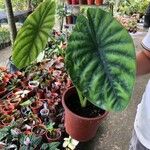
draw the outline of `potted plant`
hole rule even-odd
[[[83,5],[81,4],[87,4],[87,0],[79,0],[79,4]]]
[[[93,5],[94,4],[94,0],[87,0],[87,4],[89,5]]]
[[[95,0],[95,4],[98,5],[102,5],[103,4],[103,0]]]
[[[49,123],[46,127],[47,131],[46,134],[46,138],[49,143],[53,142],[60,141],[61,137],[61,131],[59,129],[55,129],[54,126],[55,123]]]
[[[107,111],[121,111],[126,108],[130,100],[135,80],[136,61],[135,60],[135,50],[134,45],[132,39],[126,30],[111,14],[104,11],[98,8],[88,8],[86,15],[79,15],[76,25],[68,41],[68,46],[66,50],[65,58],[65,62],[67,70],[73,82],[74,87],[70,88],[64,93],[62,102],[65,109],[65,120],[66,132],[73,138],[79,141],[86,141],[94,137],[100,121],[107,115]],[[95,117],[91,116],[92,112],[96,112],[100,111]]]
[[[35,135],[44,137],[44,136],[46,132],[46,127],[42,124],[40,124],[33,127],[33,130],[32,130]]]
[[[79,4],[79,0],[72,0],[72,4],[75,5]]]
[[[72,4],[72,0],[67,0],[68,5],[69,4]]]

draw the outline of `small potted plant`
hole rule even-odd
[[[61,137],[61,131],[59,129],[55,129],[54,126],[55,123],[49,123],[46,127],[47,131],[46,134],[46,138],[48,142],[56,142],[60,141]]]
[[[34,126],[32,130],[32,131],[35,135],[44,137],[44,136],[46,132],[46,128],[43,124],[39,124],[39,125]]]
[[[103,4],[103,0],[95,0],[95,4],[98,5],[102,5]]]
[[[79,0],[72,0],[72,4],[75,5],[79,4]]]
[[[94,4],[94,0],[87,0],[87,4],[89,5],[93,5]]]
[[[136,68],[135,53],[134,45],[132,39],[126,30],[111,14],[104,11],[98,8],[89,8],[86,13],[86,15],[79,15],[76,25],[68,41],[68,45],[65,56],[65,62],[67,70],[73,82],[74,87],[70,88],[64,93],[63,98],[63,105],[65,109],[65,125],[67,133],[73,138],[79,141],[85,141],[89,140],[94,137],[100,123],[102,119],[106,117],[108,111],[121,111],[126,108],[128,104],[131,97],[132,92],[135,79],[135,72]]]
[[[79,0],[79,4],[83,5],[81,4],[87,4],[87,0]]]

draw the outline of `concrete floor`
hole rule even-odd
[[[144,76],[139,78],[137,78],[133,94],[131,103],[130,103],[128,108],[124,111],[120,113],[109,113],[109,114],[106,120],[101,124],[96,136],[94,139],[86,143],[81,143],[80,146],[82,148],[76,148],[79,150],[79,149],[82,150],[128,150],[128,147],[132,132],[133,128],[134,118],[135,117],[137,104],[141,101],[142,94],[145,88],[146,84],[149,79],[149,75]],[[10,48],[6,48],[8,49],[0,50],[0,66],[2,66],[6,65],[6,62],[10,55]],[[135,43],[135,46],[137,50],[138,51],[142,49],[140,43],[146,32],[143,32],[143,33],[136,35],[134,35],[132,36]]]

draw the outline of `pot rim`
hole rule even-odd
[[[109,112],[108,113],[105,109],[104,112],[105,110],[104,114],[96,117],[91,118],[85,117],[80,116],[73,112],[69,109],[65,102],[65,94],[70,90],[76,87],[72,86],[66,90],[63,94],[62,100],[62,104],[65,110],[66,109],[68,111],[70,111],[68,112],[75,116],[83,120],[89,120],[87,121],[97,120],[105,118],[108,114]]]
[[[57,139],[61,138],[62,134],[60,130],[59,129],[55,129],[55,132],[56,130],[58,134],[59,132],[59,136],[55,138],[52,138],[48,137],[48,135],[49,131],[46,131],[46,134],[45,132],[47,139],[51,140],[55,141],[53,140],[59,140]]]

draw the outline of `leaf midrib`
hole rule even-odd
[[[109,64],[106,60],[105,54],[102,49],[99,48],[101,48],[100,44],[97,40],[97,36],[95,35],[97,35],[94,29],[95,29],[92,23],[93,23],[93,19],[90,15],[89,17],[90,17],[92,18],[87,18],[87,25],[89,32],[89,34],[93,43],[94,47],[94,49],[93,49],[96,53],[100,59],[97,60],[99,60],[99,64],[103,64],[102,65],[104,69],[104,73],[106,74],[106,78],[107,78],[112,89],[113,93],[115,97],[115,99],[114,104],[115,102],[118,97],[117,92],[115,88],[112,88],[115,86],[113,80],[113,75],[111,75],[109,67],[108,63]],[[91,25],[92,27],[89,26]]]

